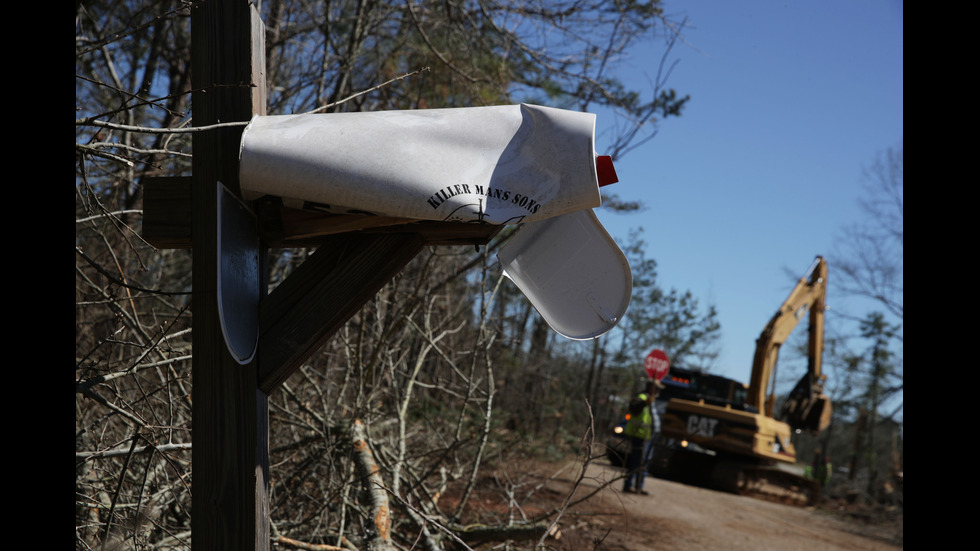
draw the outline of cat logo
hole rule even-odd
[[[695,415],[689,415],[687,423],[687,431],[690,436],[701,436],[710,438],[714,437],[715,431],[719,420],[717,419]]]

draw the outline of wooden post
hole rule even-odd
[[[192,544],[200,550],[269,549],[267,480],[268,466],[268,407],[266,394],[257,390],[257,365],[239,365],[227,349],[220,325],[217,296],[217,199],[218,181],[239,197],[238,154],[242,126],[193,133],[192,245],[193,249],[193,417]],[[194,127],[247,120],[264,107],[262,68],[252,61],[262,59],[261,28],[257,14],[247,0],[212,0],[195,4],[191,12]]]

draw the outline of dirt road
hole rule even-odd
[[[559,524],[559,537],[548,542],[556,549],[618,551],[686,550],[756,551],[762,550],[799,551],[869,550],[890,551],[903,549],[901,520],[888,526],[866,524],[832,510],[786,505],[689,486],[648,476],[645,488],[651,495],[624,494],[619,491],[620,483],[616,482],[601,491],[586,503],[575,507],[564,515]],[[574,495],[580,496],[619,476],[621,471],[606,464],[591,464],[586,473],[586,478]],[[570,468],[548,484],[547,489],[553,495],[566,495],[580,470]]]

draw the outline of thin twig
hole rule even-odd
[[[608,484],[601,486],[596,490],[590,493],[582,499],[573,502],[572,498],[582,483],[585,478],[588,467],[591,462],[592,456],[591,452],[594,441],[594,418],[591,407],[587,399],[586,402],[586,407],[589,417],[590,424],[588,429],[583,437],[583,442],[584,457],[580,474],[573,484],[571,489],[567,493],[562,504],[555,512],[555,517],[548,530],[539,540],[538,546],[542,547],[547,536],[551,534],[557,527],[558,522],[566,510],[571,506],[587,499],[602,489]]]
[[[161,290],[157,290],[149,289],[129,284],[117,278],[105,270],[92,259],[82,252],[80,248],[76,246],[76,253],[89,263],[89,264],[105,277],[117,285],[126,288],[152,294],[157,294],[170,296],[187,295],[193,294],[191,292],[173,292]]]
[[[202,126],[197,126],[178,128],[155,128],[120,124],[103,121],[86,119],[76,119],[76,126],[92,126],[141,133],[156,134],[173,134],[203,132],[220,128],[237,127],[243,127],[248,125],[250,121],[238,121]]]
[[[77,461],[86,461],[92,459],[115,457],[128,454],[140,454],[155,451],[165,452],[188,451],[192,449],[192,443],[172,443],[174,444],[154,445],[143,446],[91,452],[76,452],[75,457]]]
[[[132,438],[131,445],[119,475],[119,480],[114,494],[111,501],[107,517],[103,539],[102,549],[105,550],[108,543],[114,511],[123,485],[126,479],[125,473],[128,469],[128,466],[133,456],[133,451],[139,438],[139,428]]]
[[[393,78],[385,82],[368,89],[359,92],[340,100],[319,107],[308,112],[308,114],[317,113],[341,104],[360,96],[374,91],[393,83],[416,75],[430,70],[430,67],[423,67],[411,73],[407,73],[398,77]]]
[[[411,504],[389,491],[392,497],[407,509],[420,517],[428,523],[430,523],[453,539],[454,541],[463,546],[464,550],[473,551],[467,544],[450,529],[411,505]]]

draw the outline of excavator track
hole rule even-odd
[[[818,483],[784,466],[747,462],[731,457],[726,458],[678,449],[661,450],[655,457],[650,471],[654,475],[704,487],[764,500],[799,506],[813,505],[818,502],[821,494]]]
[[[747,466],[743,464],[740,468],[736,465],[737,473],[731,473],[727,474],[728,489],[734,493],[751,497],[788,504],[802,506],[816,504],[820,497],[820,487],[816,481],[795,473],[786,471],[775,466]]]

